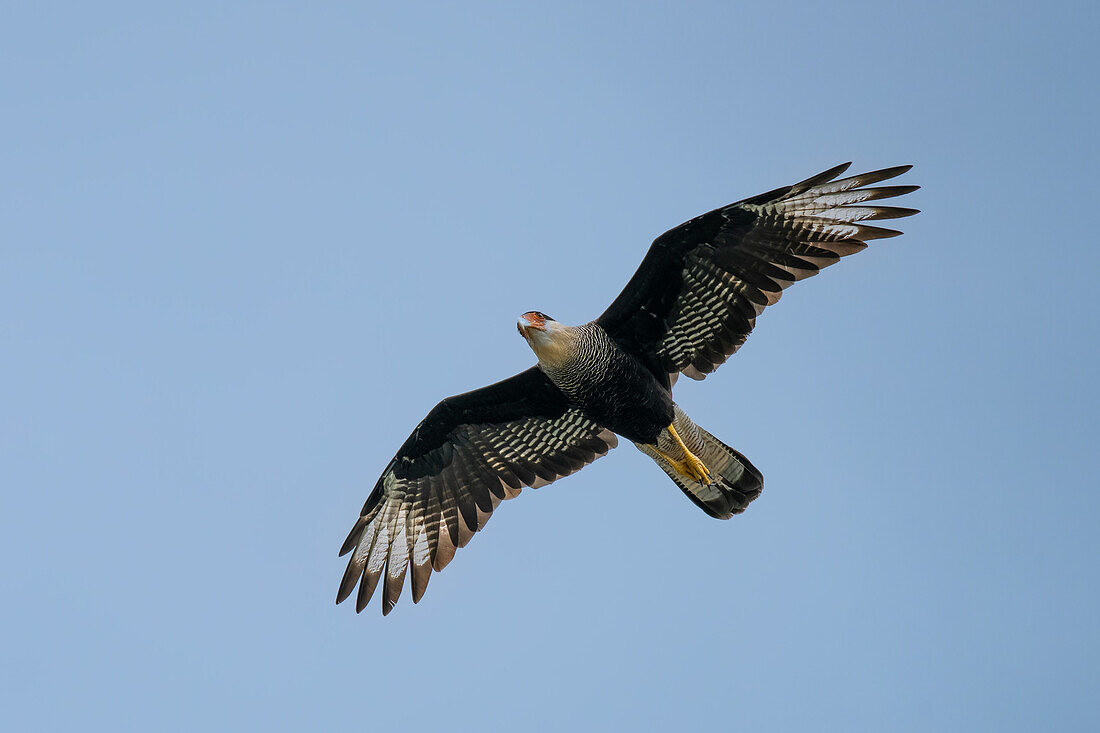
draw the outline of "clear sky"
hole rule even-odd
[[[25,3],[0,9],[0,591],[0,725],[8,731],[437,730],[1067,731],[1100,729],[1098,541],[1096,228],[1098,15],[1095,3],[345,3]],[[681,380],[676,397],[699,423],[747,455],[765,474],[765,492],[747,513],[724,523],[707,517],[629,443],[575,476],[507,503],[414,606],[407,594],[390,617],[333,603],[344,562],[336,553],[381,468],[438,399],[505,377],[534,363],[513,322],[535,308],[571,324],[593,319],[622,288],[655,235],[705,210],[803,178],[849,159],[855,172],[909,162],[919,216],[899,222],[905,232],[788,291],[738,355],[704,384]]]

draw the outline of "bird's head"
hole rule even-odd
[[[537,311],[529,311],[520,316],[517,323],[518,330],[535,353],[541,363],[552,366],[560,365],[568,359],[573,341],[571,328],[561,324],[545,314]]]

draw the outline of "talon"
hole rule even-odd
[[[703,462],[689,450],[674,428],[674,424],[670,424],[667,429],[682,450],[685,457],[683,461],[673,459],[668,456],[664,456],[679,474],[692,480],[702,483],[711,483],[711,476],[709,470]]]
[[[709,470],[697,457],[689,453],[689,462],[694,470],[696,480],[702,483],[710,484],[711,478]]]

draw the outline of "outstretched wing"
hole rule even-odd
[[[802,182],[725,206],[690,220],[658,237],[624,290],[597,321],[622,347],[673,375],[679,372],[698,380],[716,369],[745,342],[763,308],[778,301],[784,288],[865,247],[868,240],[896,236],[901,232],[860,223],[865,221],[903,217],[918,213],[912,209],[865,204],[913,192],[918,186],[872,186],[908,171],[912,166],[899,166],[837,180],[850,163],[823,172]]]
[[[567,403],[566,398],[536,366],[504,381],[441,401],[415,429],[386,468],[366,502],[339,554],[352,553],[336,599],[340,604],[359,583],[356,608],[360,612],[370,600],[381,577],[383,581],[383,614],[388,614],[400,597],[407,569],[411,563],[411,584],[414,603],[421,599],[433,569],[440,572],[451,560],[456,548],[465,546],[474,533],[482,528],[501,500],[517,496],[525,485],[535,489],[574,472],[603,455],[618,443],[615,434],[602,428]]]

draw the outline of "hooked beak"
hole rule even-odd
[[[519,332],[525,339],[530,337],[530,330],[545,331],[545,322],[540,318],[536,316],[532,311],[524,314],[517,319],[517,328]]]

